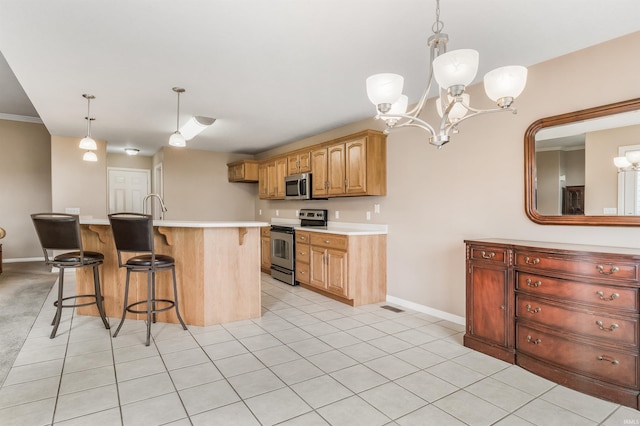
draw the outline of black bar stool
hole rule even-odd
[[[82,243],[78,215],[58,213],[37,213],[31,215],[35,228],[43,250],[46,264],[59,268],[58,298],[54,303],[57,309],[52,323],[53,327],[50,338],[54,338],[60,322],[62,309],[92,305],[96,305],[106,329],[110,328],[103,307],[103,297],[101,293],[98,267],[103,264],[104,256],[101,252],[84,251]],[[83,268],[92,266],[94,282],[94,294],[79,295],[63,297],[64,274],[65,268]],[[84,303],[64,304],[66,300],[91,297],[92,301]],[[54,255],[53,250],[74,250],[66,253]]]
[[[126,267],[126,282],[122,318],[113,336],[117,336],[124,322],[127,311],[133,313],[147,315],[147,325],[146,346],[150,345],[150,337],[151,323],[156,321],[156,313],[175,308],[176,315],[185,331],[187,328],[179,313],[175,266],[175,259],[171,256],[155,253],[153,234],[152,216],[144,214],[123,212],[108,215],[114,238],[118,259],[119,267]],[[147,273],[147,299],[128,304],[128,297],[131,272],[142,272]],[[157,271],[172,270],[173,280],[174,300],[162,299],[155,299],[155,275]],[[124,252],[133,252],[138,254],[123,263],[121,255]],[[146,310],[139,310],[134,308],[142,304],[146,304]],[[159,309],[157,303],[167,304]]]

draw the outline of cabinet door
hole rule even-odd
[[[287,176],[295,174],[300,173],[299,166],[299,155],[295,154],[297,155],[291,155],[287,157],[287,168],[288,172]]]
[[[468,316],[468,333],[483,340],[506,347],[508,343],[508,300],[508,270],[504,268],[494,268],[470,262],[468,272],[468,298],[467,302]]]
[[[275,164],[275,198],[284,199],[285,195],[285,186],[284,181],[287,174],[287,157],[276,159]]]
[[[269,194],[268,164],[261,164],[259,167],[258,174],[259,198],[264,199],[268,198]]]
[[[311,172],[311,159],[310,154],[308,151],[307,153],[299,154],[298,171],[300,173],[307,173]]]
[[[367,190],[367,173],[366,166],[367,162],[366,155],[366,139],[362,138],[345,144],[345,192],[350,195],[355,194],[366,194]]]
[[[328,195],[327,186],[327,148],[322,148],[311,152],[311,161],[312,183],[312,193],[313,197],[322,197]]]
[[[349,296],[347,281],[347,252],[329,249],[326,250],[327,280],[326,286],[327,290],[340,296],[347,297]]]
[[[328,147],[328,191],[328,195],[341,195],[345,193],[345,144],[339,144]]]
[[[325,257],[326,259],[326,249],[313,246],[310,247],[310,271],[309,284],[321,289],[326,289],[326,281],[327,271]]]

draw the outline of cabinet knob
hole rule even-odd
[[[329,244],[330,242],[330,240],[323,240],[325,244]]]
[[[301,251],[300,250],[299,255],[304,255],[307,253],[303,251]]]

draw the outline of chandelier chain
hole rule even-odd
[[[444,27],[444,23],[440,20],[440,0],[436,0],[436,19],[433,25],[432,26],[432,30],[434,34],[440,34]]]

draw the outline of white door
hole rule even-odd
[[[150,191],[150,171],[142,169],[108,168],[109,213],[122,212],[133,212],[144,213],[143,199]]]

